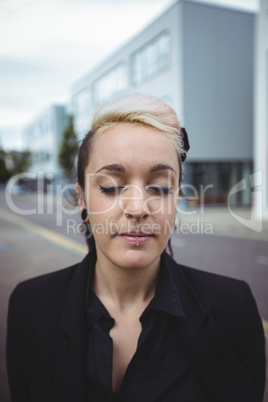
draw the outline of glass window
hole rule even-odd
[[[92,105],[92,94],[90,88],[85,88],[82,90],[74,96],[73,105],[74,103],[74,109],[75,113],[80,114],[84,113],[89,111]]]
[[[170,34],[167,32],[163,32],[131,56],[132,80],[133,84],[137,85],[150,78],[156,74],[168,65],[170,61],[170,54],[171,50],[170,41]]]
[[[43,117],[43,133],[48,133],[50,131],[51,125],[51,119],[49,115],[47,115]]]
[[[39,132],[39,127],[38,123],[35,123],[32,129],[34,139],[35,139],[39,137],[40,130]]]
[[[215,205],[226,204],[229,202],[233,205],[249,205],[251,201],[250,198],[250,185],[247,185],[245,189],[234,194],[229,198],[229,193],[232,188],[243,179],[248,180],[253,168],[252,161],[247,161],[239,162],[234,161],[230,162],[186,162],[186,184],[184,192],[189,196],[196,195],[196,197],[189,201],[189,205],[213,204]],[[184,187],[184,182],[181,186]]]
[[[46,125],[44,116],[41,120],[40,118],[39,124],[39,128],[40,136],[41,136],[46,133]]]
[[[94,101],[95,103],[99,103],[112,97],[126,90],[127,88],[127,70],[125,64],[121,63],[115,67],[97,80],[93,85]]]

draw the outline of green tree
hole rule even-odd
[[[4,182],[8,180],[11,176],[11,175],[8,169],[7,170],[6,161],[6,155],[7,155],[5,151],[4,150],[0,148],[0,182]]]
[[[31,163],[31,153],[27,150],[22,152],[18,151],[6,151],[0,147],[0,182],[5,182],[13,176],[17,174],[22,173],[27,171]]]
[[[74,130],[73,121],[73,116],[69,114],[68,119],[68,123],[63,132],[63,137],[62,142],[59,153],[59,164],[63,169],[66,176],[71,179],[73,173],[74,161],[77,154],[78,148],[78,141],[77,136]]]
[[[12,160],[13,164],[12,175],[14,175],[20,173],[26,172],[29,168],[31,164],[31,154],[29,150],[25,150],[27,151],[19,152],[11,151],[9,154]]]

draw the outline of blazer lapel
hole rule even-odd
[[[211,320],[207,311],[201,302],[195,290],[179,266],[167,256],[165,260],[171,269],[180,293],[184,310],[186,315],[177,319],[178,335],[197,371],[216,401],[223,402],[252,401],[257,402],[261,401],[256,389],[246,371],[223,340]],[[71,282],[65,308],[62,314],[59,327],[54,342],[54,364],[53,368],[54,390],[54,402],[61,400],[68,402],[85,402],[85,363],[86,359],[85,338],[86,332],[84,306],[86,281],[91,259],[95,257],[90,252],[79,266]],[[182,370],[186,370],[189,363],[186,363]]]
[[[88,272],[92,256],[88,254],[78,267],[71,281],[70,288],[67,298],[65,308],[61,316],[58,330],[53,343],[53,353],[54,357],[53,368],[54,394],[54,401],[64,400],[66,402],[84,402],[85,398],[85,369],[86,353],[85,342],[86,333],[84,305],[85,301],[85,290]]]
[[[240,400],[245,402],[250,401],[258,402],[261,401],[256,389],[245,369],[240,363],[221,337],[209,316],[207,311],[202,304],[196,292],[184,274],[181,268],[172,260],[168,258],[167,262],[171,268],[180,292],[182,303],[186,316],[177,319],[179,336],[201,378],[217,401],[227,402],[236,402]]]

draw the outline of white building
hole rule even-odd
[[[75,118],[75,128],[81,139],[89,129],[93,110],[101,102],[126,92],[145,92],[162,98],[174,107],[182,124],[188,132],[191,146],[186,166],[187,181],[195,185],[201,198],[202,186],[208,186],[204,196],[206,203],[216,203],[227,202],[229,189],[244,177],[248,178],[252,171],[253,147],[253,79],[254,15],[249,13],[226,8],[198,3],[188,0],[178,0],[175,4],[149,26],[73,85],[72,91],[71,108]],[[231,202],[242,204],[251,204],[250,190],[247,185],[247,190],[233,194]]]
[[[66,106],[52,105],[38,116],[24,131],[24,137],[26,146],[30,151],[32,155],[32,163],[29,172],[41,172],[45,174],[52,173],[55,177],[62,176],[62,171],[58,162],[58,155],[62,139],[62,135],[65,124],[66,114]]]
[[[255,89],[255,141],[254,146],[254,171],[259,175],[255,179],[255,185],[259,187],[262,191],[256,191],[254,194],[254,208],[256,217],[260,219],[268,219],[268,4],[267,0],[261,0],[260,5],[260,12],[257,18],[256,25],[256,40]]]

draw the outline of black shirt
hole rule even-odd
[[[171,272],[168,266],[161,261],[159,280],[154,297],[140,318],[142,329],[138,342],[137,349],[126,371],[118,394],[114,393],[112,389],[113,343],[109,333],[114,324],[114,320],[91,288],[95,262],[93,260],[89,272],[86,295],[87,345],[86,366],[87,388],[87,400],[93,402],[102,401],[109,402],[122,401],[120,402],[179,401],[200,402],[204,401],[208,402],[210,399],[200,380],[194,370],[191,362],[180,340],[176,321],[184,317],[184,313],[179,293],[173,281]],[[190,399],[180,399],[180,394],[185,395],[188,386]],[[192,384],[196,385],[194,391],[189,389],[193,388]]]

